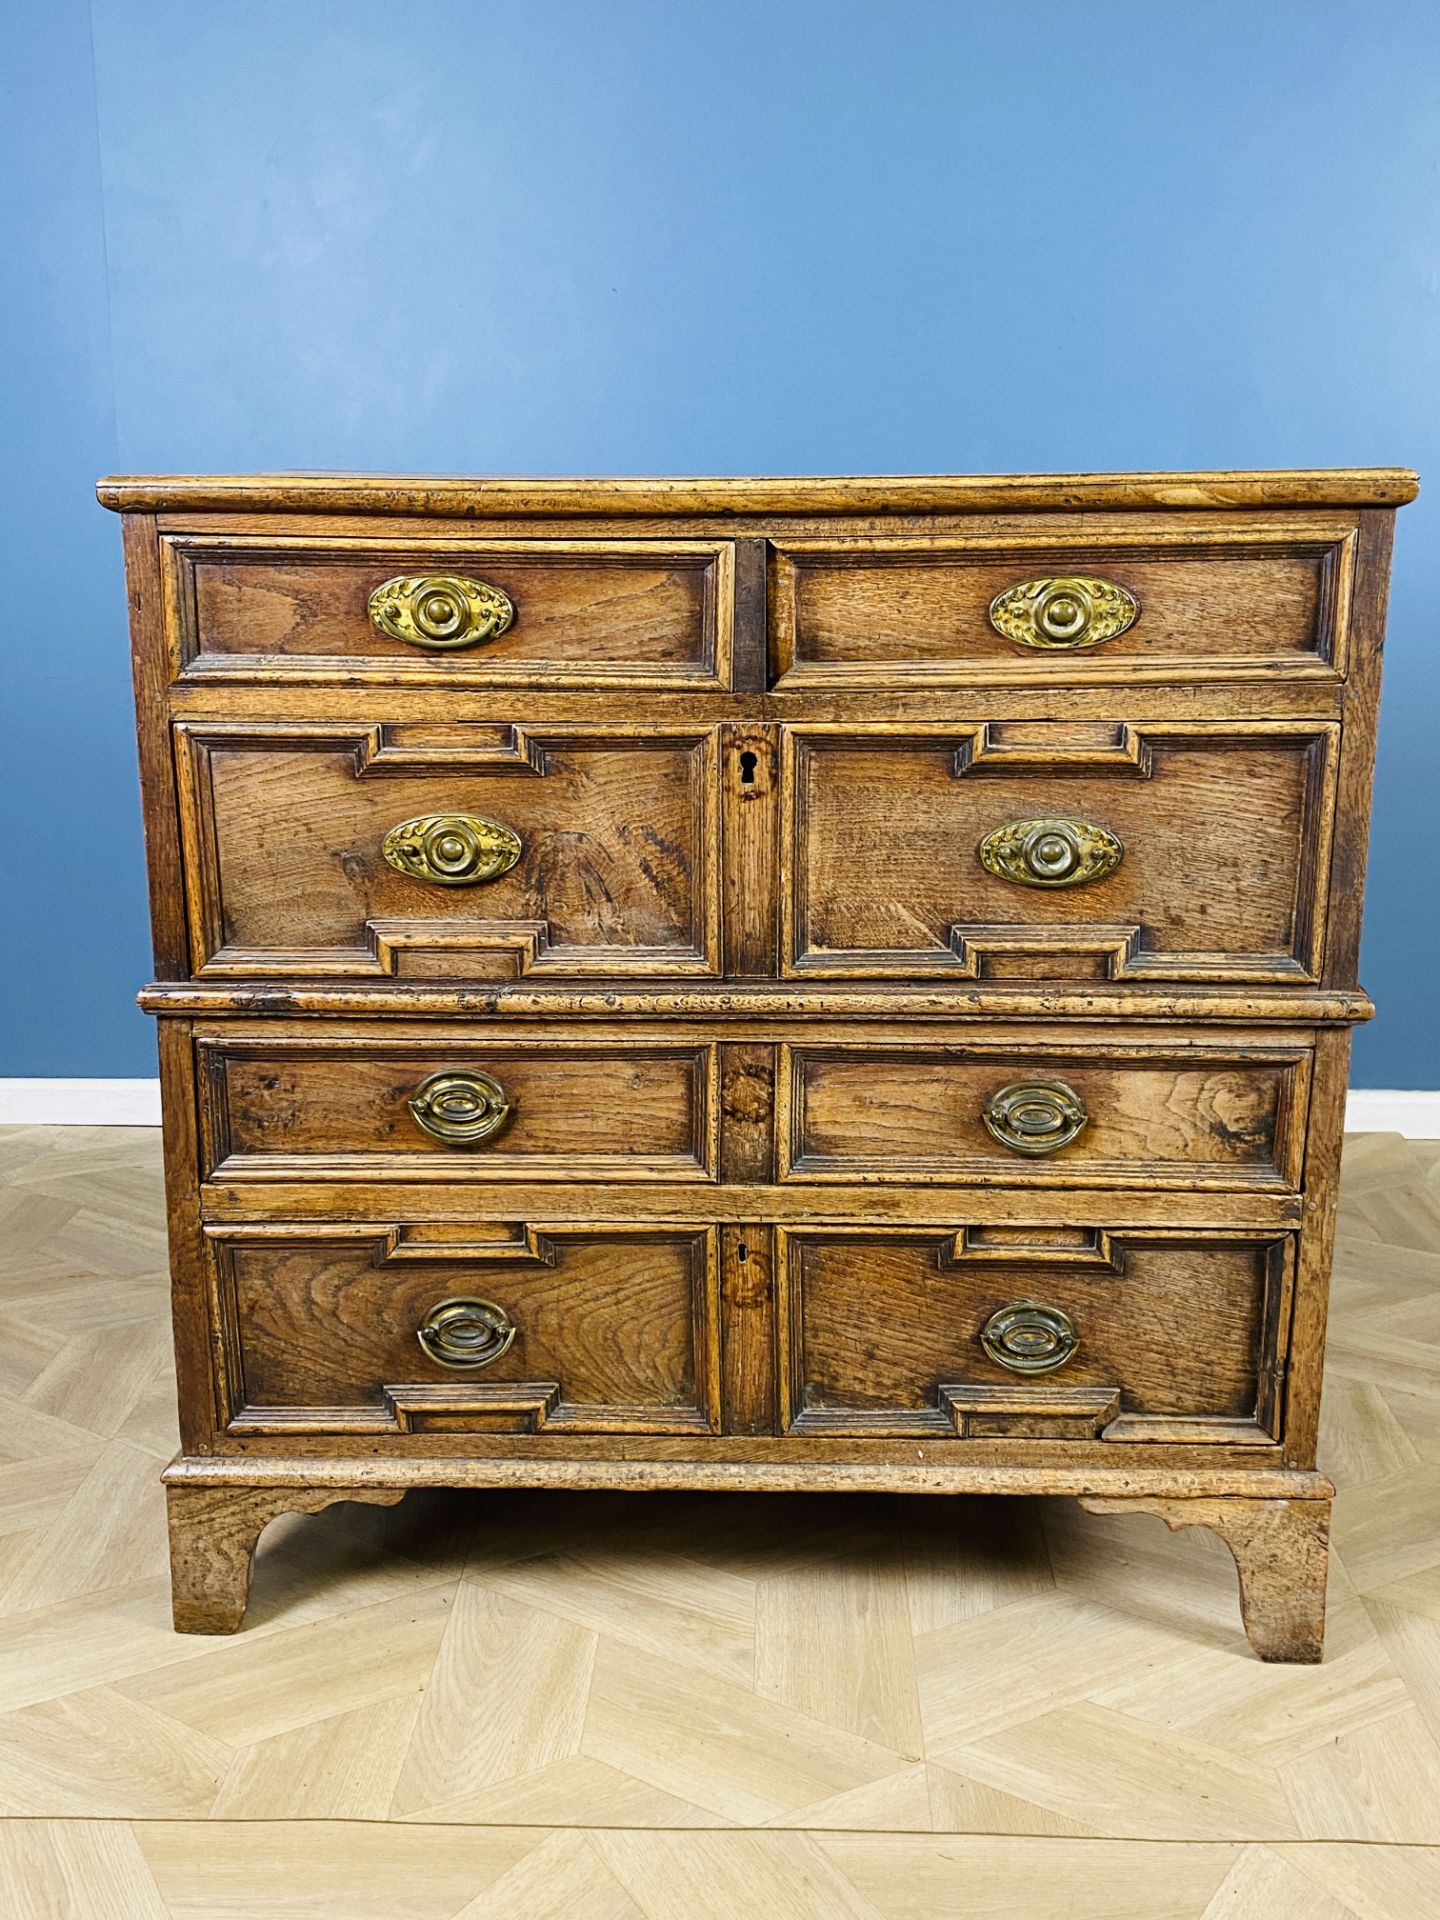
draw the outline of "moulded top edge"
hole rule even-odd
[[[120,512],[261,510],[476,517],[580,514],[782,514],[951,512],[1081,508],[1214,510],[1301,506],[1400,506],[1417,497],[1419,476],[1404,468],[1047,475],[744,478],[406,477],[340,473],[301,473],[254,475],[106,476],[96,484],[101,504]]]

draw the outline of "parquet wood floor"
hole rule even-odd
[[[1319,1668],[1263,1666],[1245,1646],[1228,1554],[1207,1532],[1084,1515],[1071,1502],[416,1493],[394,1509],[349,1505],[277,1522],[262,1540],[250,1624],[234,1640],[175,1637],[168,1622],[158,1470],[174,1449],[156,1131],[16,1128],[0,1131],[0,1914],[26,1920],[482,1920],[584,1913],[586,1920],[948,1920],[1249,1920],[1421,1920],[1440,1915],[1440,1144],[1364,1135],[1348,1141],[1322,1459],[1339,1482],[1326,1661]]]

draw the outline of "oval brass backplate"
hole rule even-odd
[[[1126,588],[1094,576],[1045,576],[1017,583],[996,596],[989,609],[989,619],[995,630],[1007,639],[1039,650],[1065,650],[1087,648],[1117,637],[1132,625],[1139,613],[1138,601]]]
[[[376,587],[367,601],[370,620],[379,631],[404,643],[435,650],[461,649],[500,636],[511,626],[515,616],[515,606],[503,591],[479,580],[457,574],[397,576]]]
[[[456,1070],[435,1073],[420,1084],[408,1098],[407,1106],[418,1127],[429,1136],[450,1146],[471,1147],[482,1145],[500,1133],[513,1112],[499,1081],[484,1071]]]
[[[511,869],[524,851],[519,836],[508,826],[488,818],[468,814],[440,813],[417,816],[392,827],[381,844],[385,861],[408,877],[440,885],[468,886],[496,879]]]
[[[981,1330],[980,1340],[988,1357],[1011,1372],[1026,1374],[1046,1373],[1065,1365],[1078,1347],[1078,1336],[1072,1320],[1062,1311],[1038,1302],[1020,1300],[994,1312]]]
[[[1085,884],[1105,877],[1119,865],[1125,848],[1117,835],[1099,824],[1066,817],[1044,817],[1014,821],[991,831],[979,844],[978,853],[982,866],[996,877],[1030,887],[1059,888]]]
[[[1018,1154],[1036,1158],[1059,1150],[1077,1138],[1088,1122],[1087,1112],[1075,1091],[1062,1080],[1037,1080],[1007,1084],[992,1095],[981,1113],[984,1125],[995,1140]]]
[[[505,1310],[493,1302],[477,1297],[456,1297],[439,1302],[428,1310],[417,1329],[417,1338],[427,1356],[439,1364],[454,1369],[482,1368],[500,1358],[513,1342],[517,1330]]]

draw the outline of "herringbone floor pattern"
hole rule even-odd
[[[1440,1148],[1373,1135],[1349,1141],[1330,1359],[1325,1463],[1339,1481],[1326,1663],[1315,1669],[1262,1666],[1243,1641],[1229,1556],[1207,1533],[1083,1515],[1070,1502],[441,1494],[278,1521],[262,1542],[250,1623],[234,1641],[177,1637],[168,1628],[158,1469],[173,1450],[157,1135],[146,1130],[6,1129],[0,1142],[0,1912],[17,1920],[452,1920],[583,1913],[587,1920],[922,1920],[959,1914],[1009,1920],[1427,1920],[1440,1904]]]

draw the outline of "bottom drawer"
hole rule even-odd
[[[1292,1237],[1224,1231],[1029,1227],[861,1228],[836,1226],[777,1233],[781,1429],[794,1434],[1035,1438],[1271,1445],[1279,1435],[1280,1394],[1293,1272]]]
[[[732,1342],[725,1370],[734,1432],[823,1439],[958,1442],[987,1439],[1273,1446],[1278,1442],[1294,1268],[1294,1235],[1258,1229],[828,1224],[734,1229],[733,1260],[760,1264],[721,1274],[722,1230],[713,1225],[470,1222],[356,1223],[337,1220],[211,1225],[221,1427],[233,1434],[710,1435],[722,1433],[721,1343]]]
[[[678,1434],[718,1430],[718,1279],[714,1228],[593,1226],[517,1227],[499,1223],[428,1226],[266,1223],[208,1230],[216,1264],[216,1304],[222,1353],[221,1422],[230,1432],[531,1432],[551,1427],[577,1433]]]

